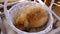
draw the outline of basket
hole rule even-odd
[[[25,32],[18,29],[14,26],[14,19],[15,19],[17,14],[19,14],[18,11],[18,9],[19,11],[21,7],[26,5],[27,2],[27,5],[29,1],[24,1],[19,3],[18,3],[15,5],[11,7],[13,8],[11,8],[7,11],[6,7],[7,7],[6,3],[8,2],[5,3],[4,10],[5,15],[8,22],[8,23],[12,29],[13,30],[19,34],[45,34],[51,30],[53,25],[53,18],[51,10],[52,12],[52,10],[48,8],[48,7],[44,5],[45,4],[40,1],[39,0],[39,4],[43,7],[46,8],[47,11],[49,15],[49,21],[48,22],[49,24],[46,29],[39,32],[35,32],[31,33]],[[33,3],[37,4],[38,3],[32,2],[29,3]],[[21,13],[21,12],[20,11],[20,13]]]

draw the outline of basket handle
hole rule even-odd
[[[51,3],[49,7],[51,10],[54,3],[55,0],[51,0]]]
[[[7,7],[8,0],[4,0],[4,13],[6,17]]]
[[[55,12],[51,11],[52,13],[57,19],[58,20],[60,21],[60,18]],[[51,10],[54,3],[55,0],[52,0],[50,5],[49,7]]]

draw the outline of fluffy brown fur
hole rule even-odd
[[[20,14],[21,15],[17,17],[16,22],[15,24],[17,28],[23,30],[26,26],[28,28],[35,27],[39,27],[45,24],[46,24],[46,23],[48,19],[48,14],[46,10],[39,5],[31,5],[33,6],[29,5],[31,6],[26,6],[28,7],[24,9],[26,10],[24,11]]]

